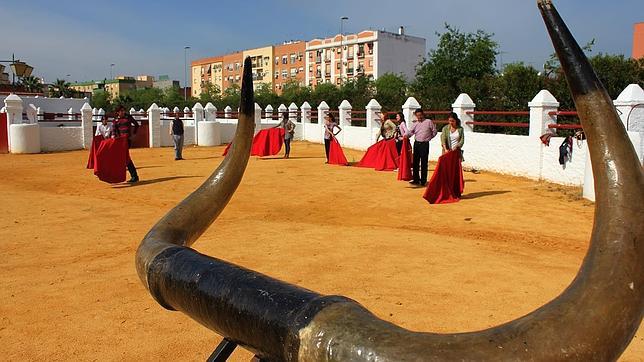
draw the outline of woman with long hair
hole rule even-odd
[[[337,136],[342,130],[338,125],[333,114],[327,113],[324,119],[324,128],[325,132],[324,135],[325,149],[327,164],[329,161],[329,154],[330,150],[331,140]],[[336,133],[335,130],[337,127],[338,131]]]
[[[452,112],[448,118],[448,124],[443,127],[441,134],[441,141],[443,154],[439,157],[434,173],[423,196],[429,203],[449,203],[459,201],[464,189],[464,181],[462,169],[462,148],[464,144],[464,132],[458,115]]]

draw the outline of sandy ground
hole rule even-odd
[[[195,245],[197,250],[325,294],[339,294],[354,298],[381,317],[413,330],[444,332],[471,331],[486,328],[526,314],[562,292],[575,275],[585,253],[592,224],[593,204],[579,198],[580,190],[490,173],[466,174],[466,195],[459,204],[430,206],[421,197],[422,191],[395,180],[395,174],[364,169],[324,165],[322,146],[296,142],[291,160],[252,158],[241,186],[220,218]],[[167,311],[156,304],[137,278],[134,266],[134,252],[144,234],[167,210],[198,186],[220,161],[222,148],[186,148],[184,161],[174,162],[171,149],[139,149],[131,151],[143,181],[134,186],[103,184],[84,168],[87,152],[29,155],[0,155],[1,218],[0,223],[0,360],[169,360],[204,361],[221,338],[181,313]],[[644,360],[644,333],[640,330],[623,356],[624,361]],[[239,348],[231,360],[247,361],[253,356]],[[347,150],[347,159],[357,161],[362,153]]]

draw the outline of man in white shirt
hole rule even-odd
[[[99,136],[100,135],[107,139],[108,138],[110,138],[112,134],[113,128],[112,124],[108,123],[106,118],[103,118],[102,123],[98,125],[98,126],[96,130],[95,136]]]

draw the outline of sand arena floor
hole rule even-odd
[[[395,180],[395,173],[324,165],[322,145],[294,143],[292,160],[251,158],[243,181],[228,207],[194,247],[200,251],[325,294],[341,294],[355,299],[383,318],[409,329],[442,332],[471,331],[486,328],[528,313],[562,292],[573,278],[586,250],[592,225],[593,204],[579,198],[580,190],[490,173],[466,173],[465,198],[458,204],[429,206],[421,197],[422,191]],[[199,185],[221,160],[222,147],[185,149],[186,161],[174,162],[171,149],[136,149],[131,152],[143,181],[134,186],[110,186],[97,180],[85,167],[86,151],[37,155],[0,155],[0,214],[0,360],[80,360],[84,361],[153,360],[204,361],[221,338],[181,313],[165,311],[147,293],[135,274],[134,251],[149,228],[170,208]],[[644,360],[644,332],[640,330],[623,356],[624,361]],[[253,356],[239,348],[231,360],[247,361]],[[361,152],[346,150],[348,160],[360,160]]]

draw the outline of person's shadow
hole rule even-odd
[[[113,188],[128,188],[132,187],[148,185],[153,184],[180,179],[200,177],[203,176],[173,176],[169,177],[165,177],[153,179],[146,180],[142,180],[135,183],[125,183],[114,185]]]
[[[461,199],[474,199],[482,197],[497,195],[502,194],[508,193],[511,191],[485,191],[483,192],[479,192],[464,194],[461,197]]]

